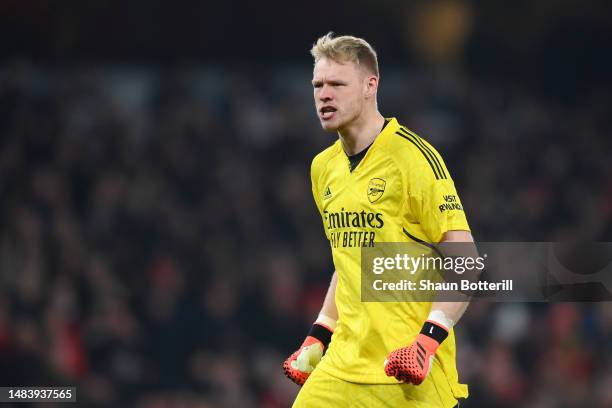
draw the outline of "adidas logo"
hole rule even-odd
[[[332,194],[331,190],[329,186],[327,186],[325,190],[323,195],[323,199],[326,200],[331,198]]]

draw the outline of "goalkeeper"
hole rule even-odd
[[[467,220],[450,174],[438,152],[428,143],[393,118],[385,118],[378,110],[376,97],[379,81],[377,54],[365,40],[349,36],[334,37],[331,33],[320,38],[311,50],[315,62],[312,81],[315,104],[320,122],[324,129],[338,134],[338,140],[314,158],[311,168],[312,191],[331,247],[335,269],[322,309],[305,341],[283,364],[285,375],[302,386],[293,407],[455,407],[459,399],[468,397],[467,385],[460,384],[456,367],[456,348],[453,328],[466,309],[468,302],[361,302],[361,248],[379,242],[416,242],[429,247],[440,242],[473,242]]]

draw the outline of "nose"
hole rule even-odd
[[[320,101],[324,102],[328,102],[332,100],[332,92],[331,87],[329,87],[329,86],[325,84],[320,88],[318,97]]]

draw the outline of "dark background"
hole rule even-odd
[[[0,372],[0,385],[77,385],[79,405],[91,407],[287,407],[298,389],[282,376],[281,361],[300,344],[320,306],[333,266],[310,190],[309,168],[312,157],[335,140],[335,135],[322,133],[313,108],[309,49],[317,37],[329,31],[364,36],[378,50],[382,77],[378,101],[382,114],[395,117],[438,147],[452,173],[477,241],[612,240],[611,45],[612,20],[605,1],[532,1],[302,2],[100,2],[0,1]],[[612,306],[608,303],[472,304],[457,328],[460,379],[470,385],[470,398],[461,406],[612,407]]]

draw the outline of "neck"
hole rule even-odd
[[[349,125],[338,130],[339,137],[341,141],[345,153],[350,156],[357,154],[369,146],[380,133],[385,121],[384,117],[376,110],[373,110],[370,115],[362,115],[356,120]]]

